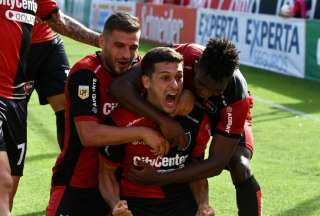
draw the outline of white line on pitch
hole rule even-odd
[[[268,105],[268,106],[276,108],[283,111],[291,113],[295,115],[300,116],[303,118],[317,122],[320,122],[320,117],[310,114],[305,112],[290,108],[286,106],[276,103],[273,101],[261,98],[261,97],[254,96],[254,101],[256,101],[263,104]]]

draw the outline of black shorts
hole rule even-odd
[[[69,187],[61,186],[57,186],[52,188],[50,197],[49,204],[46,211],[46,216],[57,216],[64,215],[64,216],[68,215],[73,216],[73,215],[78,216],[86,216],[90,215],[99,216],[106,216],[110,213],[110,209],[108,205],[104,200],[101,195],[98,189],[90,189],[78,188],[67,186]]]
[[[27,100],[9,100],[0,98],[0,151],[6,151],[8,156],[11,170],[11,176],[22,176],[23,174],[24,163],[26,152],[27,147],[26,130],[27,124],[26,120],[27,116]]]
[[[143,198],[131,197],[122,197],[122,199],[127,201],[129,210],[131,210],[133,215],[142,216],[195,216],[198,208],[195,200],[192,194],[186,194],[183,196],[178,196],[174,198],[166,199]]]
[[[58,35],[56,38],[50,41],[46,42],[32,44],[28,58],[27,63],[27,74],[28,80],[34,81],[34,87],[38,93],[39,99],[39,103],[42,105],[49,104],[46,98],[52,96],[64,93],[64,89],[66,78],[70,68],[66,53],[64,47],[62,39]]]

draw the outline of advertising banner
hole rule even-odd
[[[211,8],[219,10],[237,11],[241,12],[254,13],[259,13],[260,3],[260,2],[264,0],[211,0]]]
[[[320,21],[318,20],[309,20],[311,21],[307,21],[307,27],[306,48],[307,52],[306,59],[306,73],[305,77],[309,79],[313,79],[320,80]]]
[[[304,77],[305,71],[305,20],[292,18],[286,19],[276,16],[256,14],[241,13],[203,9],[198,9],[196,29],[196,42],[205,46],[210,37],[228,38],[233,41],[237,46],[240,52],[240,59],[242,64],[269,70],[288,75],[299,77]]]
[[[162,44],[170,44],[179,43],[194,42],[195,40],[196,13],[196,8],[191,8],[169,5],[165,5],[145,4],[137,3],[136,8],[136,16],[138,16],[140,20],[142,28],[142,33],[141,38],[150,41]]]
[[[103,30],[104,25],[105,21],[113,12],[118,11],[122,11],[127,12],[133,15],[135,15],[135,8],[136,4],[134,1],[126,2],[109,1],[105,0],[92,0],[90,18],[90,28],[97,31],[102,32]]]

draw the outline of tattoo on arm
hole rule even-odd
[[[51,17],[47,22],[53,30],[62,35],[66,36],[75,40],[81,42],[97,47],[99,47],[99,33],[92,30],[86,27],[82,24],[71,17],[68,16],[64,14],[60,11],[51,15]]]

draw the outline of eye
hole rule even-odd
[[[168,75],[164,75],[159,78],[164,81],[169,81],[170,80],[170,76]]]
[[[182,74],[177,74],[175,78],[177,82],[182,82],[183,78]]]
[[[136,45],[132,45],[134,46],[130,46],[130,50],[135,52],[138,48],[138,46]]]
[[[121,48],[124,47],[124,44],[119,42],[115,42],[115,44],[114,44],[117,48]]]

